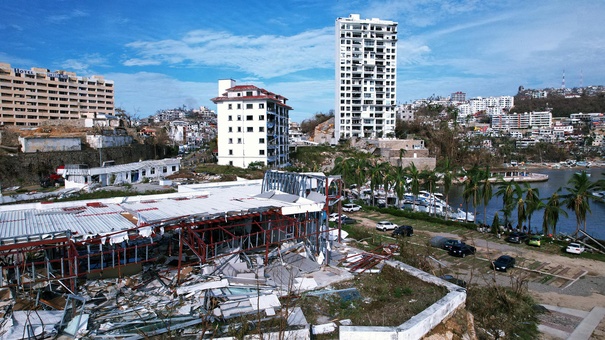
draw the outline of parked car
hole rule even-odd
[[[514,268],[516,260],[512,257],[508,255],[501,255],[497,260],[492,263],[493,268],[497,271],[501,271],[506,272],[508,268]]]
[[[517,232],[512,232],[505,240],[505,241],[513,243],[518,243],[518,244],[522,243],[526,240],[528,239],[528,235],[523,233]]]
[[[448,274],[444,275],[438,277],[444,280],[457,285],[461,287],[466,288],[467,284],[465,280],[460,279]]]
[[[541,237],[537,235],[534,235],[530,237],[528,241],[528,245],[540,247],[541,245]]]
[[[389,230],[393,230],[397,228],[398,227],[397,224],[394,223],[389,221],[381,221],[377,223],[376,228],[378,230],[385,231]]]
[[[349,217],[346,217],[341,219],[341,224],[353,224],[357,223],[357,220],[354,219]]]
[[[566,252],[569,253],[576,254],[580,254],[584,252],[585,251],[585,247],[579,243],[571,242],[566,248]]]
[[[454,245],[460,244],[464,244],[465,243],[461,241],[456,239],[448,239],[444,242],[443,246],[443,250],[444,249],[449,251],[452,247]]]
[[[463,243],[459,243],[457,244],[453,244],[449,251],[449,254],[453,256],[465,257],[467,255],[471,255],[475,254],[476,250],[476,248],[472,246]]]
[[[344,214],[340,215],[337,213],[333,213],[328,216],[328,220],[331,222],[337,222],[339,218],[341,219],[349,217],[348,216]]]
[[[413,227],[408,225],[400,225],[402,226],[398,226],[392,233],[393,238],[394,237],[399,236],[412,236],[413,234]]]
[[[342,210],[346,212],[356,212],[361,210],[361,206],[360,206],[356,204],[345,204],[342,206]]]

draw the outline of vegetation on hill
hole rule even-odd
[[[522,96],[515,96],[514,106],[510,111],[514,113],[519,113],[535,111],[544,111],[548,108],[552,109],[553,117],[567,117],[573,113],[600,113],[605,112],[605,94],[601,94],[594,96],[581,96],[577,98],[566,98],[562,96],[553,95],[546,98],[529,98]]]
[[[314,130],[316,126],[326,121],[334,116],[334,111],[330,110],[328,113],[318,112],[312,118],[306,119],[300,124],[300,128],[302,133],[308,135],[313,135]]]

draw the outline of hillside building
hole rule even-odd
[[[337,18],[336,23],[336,31],[335,108],[335,141],[355,137],[375,138],[385,137],[395,132],[396,112],[396,80],[397,58],[397,22],[375,19],[360,19],[359,14],[352,14],[347,18]]]
[[[0,125],[33,126],[40,125],[43,121],[54,120],[75,120],[83,118],[95,118],[99,115],[114,115],[114,82],[110,80],[105,80],[103,76],[79,77],[73,72],[61,71],[51,72],[47,69],[34,67],[29,70],[13,68],[8,63],[0,63]]]
[[[259,162],[272,168],[279,168],[289,164],[289,111],[293,109],[286,104],[287,98],[252,85],[236,85],[235,81],[231,79],[218,80],[218,97],[211,99],[217,106],[218,158],[218,165],[230,165],[245,168],[252,163]]]

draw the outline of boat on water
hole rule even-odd
[[[420,191],[416,197],[411,193],[405,193],[403,203],[400,209],[405,209],[420,212],[424,212],[429,214],[433,214],[450,219],[469,222],[474,222],[475,218],[473,213],[464,211],[460,208],[456,209],[446,204],[443,194],[439,193],[434,193],[432,194],[426,191]]]
[[[548,181],[549,177],[547,174],[543,174],[530,172],[524,169],[508,169],[504,170],[492,171],[491,177],[487,180],[493,183],[498,181],[513,182],[541,182]]]

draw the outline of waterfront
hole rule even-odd
[[[605,177],[602,174],[605,170],[604,168],[586,168],[574,167],[575,168],[557,169],[533,169],[532,172],[544,174],[549,176],[548,182],[530,183],[531,186],[538,189],[541,198],[545,198],[550,197],[557,189],[566,187],[567,183],[574,173],[584,170],[591,175],[590,180],[596,181]],[[590,206],[591,212],[587,212],[587,232],[594,237],[601,239],[605,239],[605,203],[591,201]],[[483,219],[484,211],[483,203],[478,206],[476,220],[479,223],[485,220],[490,226],[497,211],[500,218],[501,223],[503,223],[502,204],[502,196],[494,196],[498,186],[494,184],[493,189],[494,195],[487,206],[487,218]],[[568,211],[568,216],[561,215],[557,227],[557,233],[570,235],[576,230],[576,219],[575,215],[572,211]],[[466,208],[462,196],[463,186],[455,186],[450,193],[450,206],[457,207]],[[542,232],[542,226],[544,210],[539,210],[532,215],[531,225],[532,231]],[[513,212],[511,223],[516,226],[517,217],[515,212]],[[473,212],[472,205],[469,204],[469,211]],[[560,194],[563,195],[567,192],[563,189]]]

